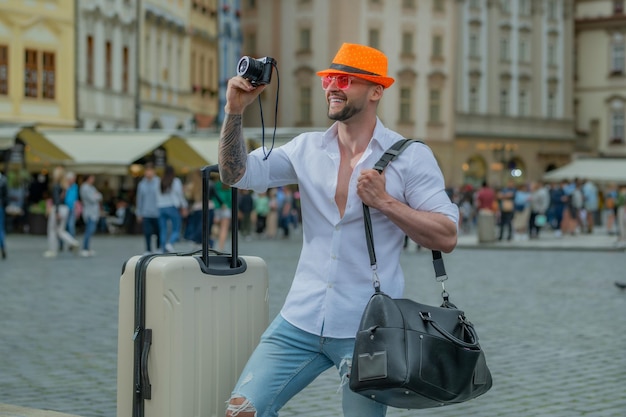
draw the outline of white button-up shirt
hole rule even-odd
[[[303,236],[303,244],[295,276],[281,313],[288,322],[307,332],[334,338],[351,338],[355,336],[362,313],[373,292],[372,273],[365,236],[362,202],[355,191],[360,170],[372,168],[387,148],[403,137],[386,128],[378,119],[372,139],[351,175],[344,217],[340,217],[335,197],[340,159],[336,123],[326,131],[301,134],[286,144],[274,150],[265,161],[262,148],[248,154],[246,174],[235,186],[261,192],[273,187],[298,183],[301,201]],[[389,164],[385,171],[387,192],[396,199],[418,210],[442,213],[456,223],[458,219],[458,207],[450,201],[445,191],[444,179],[430,148],[420,143],[410,145],[399,158]],[[370,209],[381,290],[393,297],[401,297],[404,289],[404,277],[399,261],[405,233],[377,210]]]

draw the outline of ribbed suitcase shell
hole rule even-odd
[[[197,256],[156,256],[147,266],[145,284],[145,329],[152,329],[152,343],[147,360],[151,399],[143,400],[145,417],[202,417],[223,416],[233,387],[245,364],[268,324],[268,275],[265,261],[258,257],[241,256],[247,267],[244,272],[232,275],[213,275],[202,272]],[[135,289],[135,266],[141,257],[135,256],[126,263],[120,282],[118,344],[117,417],[131,417],[133,413],[133,401]]]

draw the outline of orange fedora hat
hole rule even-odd
[[[323,76],[331,74],[347,74],[379,84],[386,88],[390,86],[394,83],[394,79],[387,76],[387,57],[380,51],[371,47],[357,44],[343,43],[328,69],[317,72],[317,76]]]

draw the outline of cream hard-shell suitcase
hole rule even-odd
[[[134,256],[125,263],[120,281],[118,332],[117,404],[117,417],[203,417],[224,416],[231,391],[245,364],[268,324],[268,274],[264,259],[252,256],[237,256],[236,222],[233,222],[233,254],[209,254],[208,245],[204,241],[202,254],[171,254]],[[233,207],[236,207],[236,190],[233,190]],[[203,172],[207,184],[209,168]]]

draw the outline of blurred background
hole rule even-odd
[[[86,0],[0,0],[0,169],[9,179],[12,202],[26,214],[40,206],[52,166],[62,165],[78,174],[98,173],[97,186],[130,201],[145,161],[173,165],[180,177],[208,163],[216,163],[218,133],[223,117],[225,87],[241,56],[272,57],[278,62],[269,87],[261,96],[260,106],[251,106],[243,119],[249,148],[270,144],[275,126],[277,146],[304,130],[325,130],[330,124],[316,71],[327,67],[343,42],[364,43],[383,50],[389,59],[389,74],[397,81],[386,92],[378,115],[386,126],[408,137],[423,139],[433,150],[451,190],[475,191],[485,181],[497,189],[511,182],[522,186],[533,181],[590,180],[598,183],[601,190],[626,182],[626,146],[624,135],[626,88],[625,18],[624,0]]]

